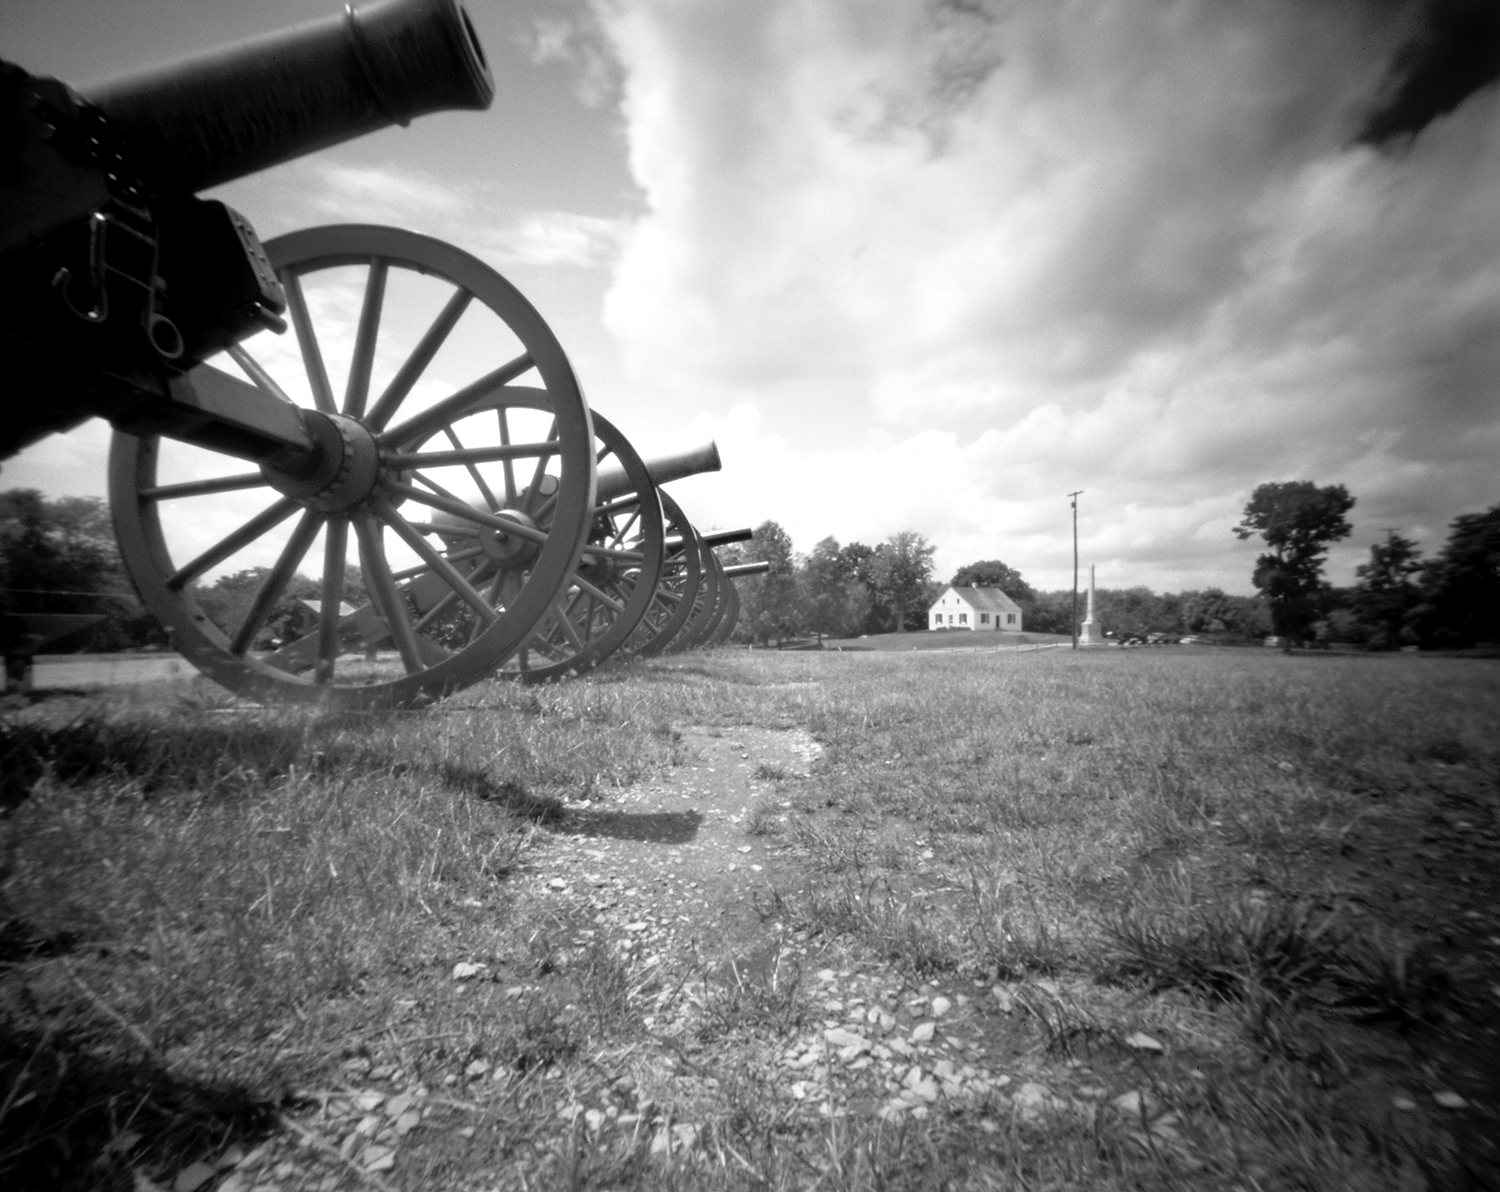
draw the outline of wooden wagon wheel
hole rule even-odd
[[[599,491],[587,540],[578,563],[528,637],[497,673],[529,682],[549,681],[590,670],[620,648],[631,636],[652,603],[665,558],[665,536],[660,494],[645,464],[622,433],[596,412],[592,415]],[[536,514],[545,519],[549,510],[543,504]]]
[[[718,583],[715,595],[715,601],[695,639],[694,645],[705,647],[712,646],[719,628],[727,614],[734,587],[733,580],[725,573],[722,562],[710,551]]]
[[[619,653],[644,658],[654,657],[667,648],[688,622],[700,584],[701,549],[697,534],[674,499],[664,491],[659,491],[668,548],[656,589],[646,613]]]
[[[712,548],[700,540],[700,583],[693,610],[687,623],[668,648],[668,653],[678,653],[702,644],[711,618],[719,602],[721,586],[730,581],[722,574],[722,568]]]
[[[317,700],[352,707],[407,703],[457,689],[491,674],[525,640],[578,564],[594,515],[593,436],[589,412],[565,353],[538,313],[503,277],[469,254],[431,238],[391,228],[347,224],[306,230],[270,241],[265,248],[286,290],[296,343],[261,335],[229,350],[235,365],[261,390],[310,409],[309,425],[331,441],[319,474],[297,476],[268,465],[247,472],[239,459],[155,437],[114,436],[110,466],[111,505],[124,562],[144,602],[169,629],[176,647],[198,668],[225,687],[251,698]],[[433,542],[456,519],[513,559],[500,588],[482,593],[469,579],[466,561]],[[314,559],[312,625],[297,625],[285,599],[306,559]],[[239,606],[227,609],[199,581],[228,571],[244,578]],[[507,403],[497,395],[518,378],[535,385],[525,402]],[[349,580],[363,583],[368,595],[349,602]],[[357,546],[360,571],[349,569],[350,546]],[[379,658],[381,645],[394,645],[395,657]]]
[[[726,576],[725,590],[726,596],[726,606],[724,614],[710,636],[707,644],[717,647],[727,643],[737,624],[741,608],[741,603],[738,587],[733,578]]]

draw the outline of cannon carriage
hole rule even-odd
[[[87,95],[0,63],[0,356],[8,381],[0,423],[0,458],[93,416],[112,423],[108,494],[121,556],[140,597],[190,663],[232,691],[257,699],[319,700],[352,707],[408,703],[455,690],[499,671],[534,681],[587,670],[615,652],[648,654],[705,637],[725,620],[729,601],[716,559],[659,485],[720,466],[714,449],[643,462],[615,426],[591,412],[563,348],[542,317],[503,276],[460,248],[405,230],[365,225],[321,226],[260,243],[249,220],[199,191],[424,113],[490,105],[494,82],[470,20],[455,0],[386,0],[108,84]],[[218,625],[201,606],[196,586],[205,576],[253,560],[272,563],[236,625]],[[316,624],[292,641],[264,642],[269,615],[306,570],[314,572]],[[374,645],[393,646],[398,662],[368,660]]]

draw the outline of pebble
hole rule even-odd
[[[1453,1091],[1444,1090],[1433,1093],[1433,1100],[1439,1105],[1445,1108],[1454,1109],[1465,1108],[1468,1104],[1465,1098]]]
[[[931,1011],[934,1018],[940,1018],[947,1014],[951,1008],[952,1004],[948,998],[939,996],[933,999],[931,1003]]]
[[[935,1032],[935,1023],[931,1021],[926,1021],[918,1024],[912,1031],[909,1039],[914,1043],[926,1043],[933,1039]]]
[[[473,979],[487,970],[488,966],[482,963],[466,962],[458,962],[452,970],[452,978],[456,981],[463,981]]]
[[[1136,1050],[1160,1053],[1164,1050],[1163,1044],[1154,1038],[1141,1032],[1136,1032],[1127,1037],[1124,1041],[1126,1046]]]

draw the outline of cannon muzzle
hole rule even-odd
[[[725,566],[723,570],[725,575],[732,578],[767,573],[770,569],[771,564],[767,561],[759,561],[741,564]]]
[[[694,475],[721,470],[721,463],[716,444],[711,441],[699,448],[646,461],[646,469],[657,486]],[[615,465],[598,469],[596,503],[603,504],[634,490],[634,486],[621,466]]]
[[[91,89],[86,97],[102,109],[128,148],[130,164],[157,192],[196,192],[425,113],[454,108],[486,109],[494,97],[494,81],[469,17],[456,0],[382,0],[332,16],[110,81]]]

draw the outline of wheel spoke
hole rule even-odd
[[[465,466],[475,484],[490,510],[493,511],[499,508],[499,504],[496,500],[492,491],[472,460],[465,461]],[[455,449],[456,453],[467,454],[455,431],[450,426],[444,428],[446,436]]]
[[[367,415],[366,424],[377,432],[382,429],[441,347],[469,305],[473,294],[460,288],[449,300]]]
[[[383,499],[378,499],[374,506],[377,514],[446,584],[488,624],[497,620],[497,614],[465,578],[409,525],[396,509]]]
[[[377,610],[382,613],[407,672],[414,674],[424,669],[416,636],[406,608],[404,596],[393,580],[381,547],[379,524],[370,514],[360,514],[353,520],[368,584],[376,597]]]
[[[629,509],[639,510],[640,497],[633,493],[594,507],[594,516],[609,515]]]
[[[310,318],[299,276],[289,269],[281,271],[280,280],[286,295],[295,333],[317,410],[326,414],[337,413],[337,405],[333,396],[321,350]]]
[[[477,525],[496,530],[508,535],[545,545],[549,539],[545,532],[496,514],[490,514],[477,510],[456,498],[427,493],[413,486],[386,479],[383,486],[388,492],[448,513]]]
[[[168,500],[242,490],[263,486],[267,483],[261,472],[253,472],[192,482],[146,487],[139,490],[139,496],[143,499]]]
[[[458,599],[458,593],[451,589],[442,595],[427,612],[420,617],[414,626],[415,631],[420,634],[434,621],[440,616]]]
[[[610,596],[581,577],[575,574],[571,581],[585,592],[592,595],[618,614],[624,612],[624,605]]]
[[[445,424],[460,416],[477,401],[492,394],[533,367],[534,362],[529,352],[517,357],[461,389],[435,405],[417,414],[393,428],[384,431],[378,436],[380,444],[385,447],[395,447],[411,442],[421,442]]]
[[[246,373],[259,388],[289,405],[295,404],[279,385],[241,344],[232,344],[227,350],[229,355]]]
[[[393,579],[399,582],[430,572],[431,568],[424,564],[393,573]],[[450,563],[465,561],[483,553],[482,548],[474,547],[444,555]],[[412,524],[412,528],[420,533],[431,532],[450,532],[446,530],[439,531],[435,528],[427,529],[421,524]]]
[[[559,599],[556,603],[556,622],[562,633],[568,640],[576,652],[581,652],[586,649],[586,643],[579,634],[571,619],[571,605],[565,605],[563,600]]]
[[[343,414],[354,419],[363,419],[367,401],[375,351],[383,305],[389,266],[384,258],[377,257],[371,260],[346,389]]]
[[[492,609],[501,607],[497,602],[507,579],[512,573],[498,567],[485,595],[486,602]],[[486,626],[483,622],[477,618],[468,638],[468,644],[472,645]]]
[[[525,583],[519,573],[513,570],[507,569],[501,572],[499,577],[503,582],[500,587],[498,600],[491,599],[491,604],[498,609],[508,609],[519,595]]]
[[[591,544],[586,544],[583,549],[583,554],[601,558],[607,558],[631,562],[639,562],[644,560],[644,552],[614,548]]]
[[[224,560],[230,557],[292,515],[300,507],[296,501],[284,497],[169,577],[166,582],[168,590],[176,592]]]
[[[319,684],[329,684],[334,676],[336,659],[340,651],[342,618],[341,613],[347,553],[348,520],[337,517],[328,521],[326,528],[323,578],[320,590],[320,603],[318,625],[318,660],[315,666],[314,679]]]
[[[532,479],[526,490],[525,505],[526,511],[538,520],[542,520],[543,514],[539,511],[532,513],[532,505],[540,495],[540,487],[545,471],[548,456],[538,458]],[[546,438],[546,442],[556,442],[558,433],[557,422],[555,418],[551,422]],[[549,509],[552,502],[550,498],[547,503]]]
[[[638,503],[624,525],[615,530],[613,537],[616,544],[625,541],[630,532],[640,520],[641,511]]]
[[[396,468],[444,467],[462,465],[472,468],[474,464],[504,460],[538,457],[542,463],[558,454],[558,444],[554,441],[549,441],[474,448],[460,448],[450,451],[406,452],[388,452],[383,457],[387,465]]]
[[[413,479],[417,482],[424,485],[438,495],[452,502],[467,505],[461,498],[437,482],[421,472],[414,472]]]
[[[232,654],[243,656],[275,604],[281,597],[289,581],[306,554],[323,522],[323,515],[311,510],[305,510],[272,570],[258,592],[243,622],[231,640],[229,648]]]
[[[506,506],[513,506],[517,496],[513,463],[509,460],[504,460],[503,465]],[[509,445],[511,441],[507,414],[505,406],[501,406],[496,408],[499,432],[502,445]]]

